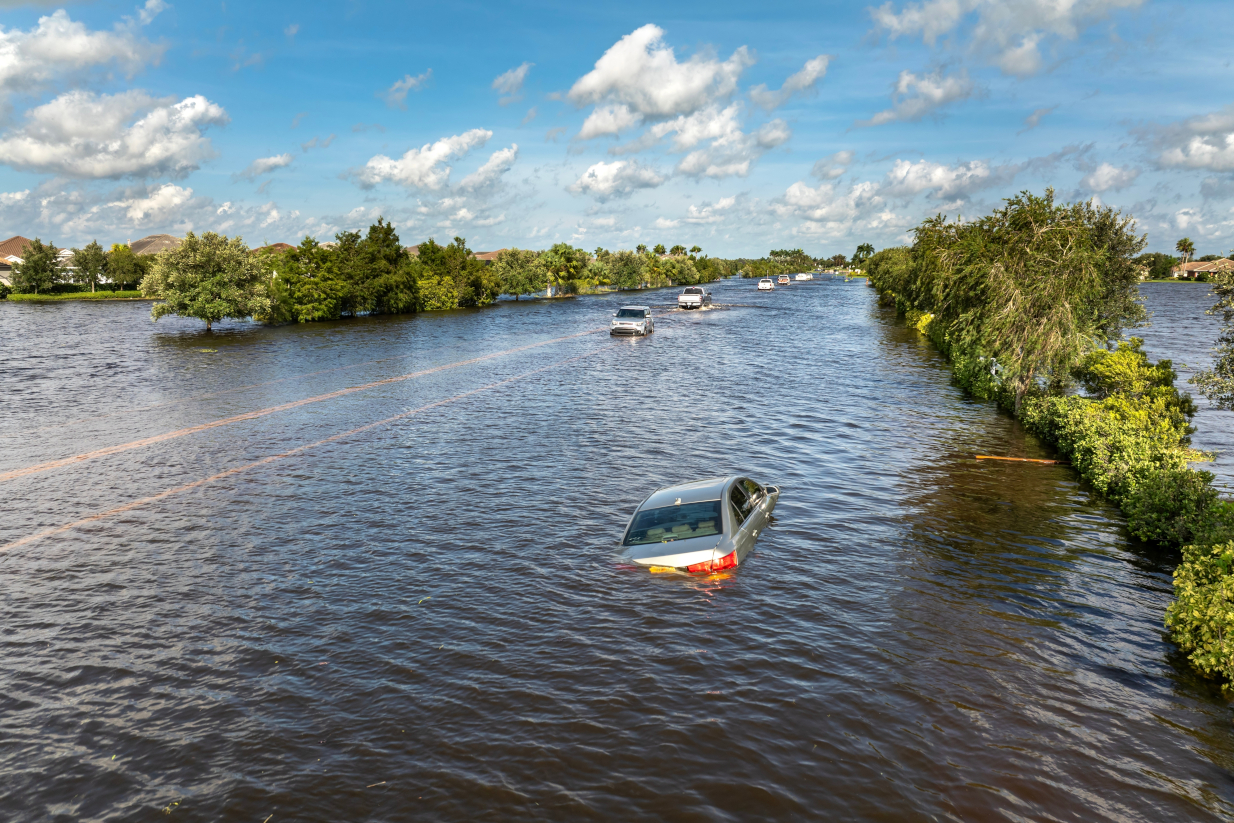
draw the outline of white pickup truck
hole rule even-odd
[[[677,304],[680,309],[695,309],[710,306],[712,302],[712,295],[702,287],[692,286],[684,289],[682,293],[678,296]]]

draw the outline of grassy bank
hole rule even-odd
[[[1166,626],[1194,666],[1204,673],[1234,681],[1234,504],[1218,500],[1211,473],[1189,466],[1210,456],[1190,448],[1191,422],[1197,410],[1188,394],[1177,390],[1171,361],[1150,362],[1138,338],[1123,339],[1123,332],[1147,320],[1138,293],[1139,271],[1132,257],[1144,247],[1132,221],[1107,208],[1084,204],[1056,204],[1050,191],[1043,199],[1024,193],[987,218],[961,224],[934,217],[918,227],[913,247],[882,250],[868,262],[869,284],[948,357],[957,383],[972,396],[996,402],[1067,459],[1094,491],[1118,505],[1127,517],[1128,530],[1139,539],[1178,548],[1182,559],[1175,574],[1175,600],[1165,615]]]
[[[45,301],[68,300],[138,300],[151,298],[143,298],[140,291],[135,290],[127,291],[107,291],[85,292],[50,294],[9,294],[6,299],[12,301]]]

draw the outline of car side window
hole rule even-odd
[[[738,523],[743,522],[750,514],[753,509],[753,504],[742,487],[741,482],[734,485],[730,495],[730,502],[737,512],[736,519]]]
[[[747,478],[743,478],[740,483],[751,500],[753,505],[760,503],[765,495],[765,489],[753,481]]]

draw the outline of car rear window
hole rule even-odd
[[[686,288],[683,293],[689,295],[701,295],[704,291],[700,288],[698,288]]]
[[[722,534],[721,511],[721,500],[714,500],[643,510],[637,513],[622,543],[627,546],[666,542]]]

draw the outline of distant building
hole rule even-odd
[[[405,247],[404,250],[409,256],[415,257],[419,257],[419,244],[413,246]]]
[[[502,252],[507,251],[506,247],[495,251],[483,252],[477,252],[473,254],[473,258],[486,263],[491,263],[496,260],[497,256]]]
[[[266,252],[273,253],[281,253],[295,249],[296,247],[284,242],[278,242],[265,246],[251,249],[250,253]]]
[[[153,255],[179,246],[183,240],[172,235],[161,234],[147,236],[136,241],[132,241],[128,244],[132,252],[136,255]]]
[[[0,282],[7,286],[12,286],[13,267],[22,262],[22,258],[25,253],[25,248],[33,241],[21,236],[15,236],[0,243]]]
[[[1176,266],[1171,269],[1171,277],[1178,279],[1194,279],[1200,274],[1210,274],[1234,271],[1234,262],[1227,258],[1222,258],[1212,261],[1198,261]]]

